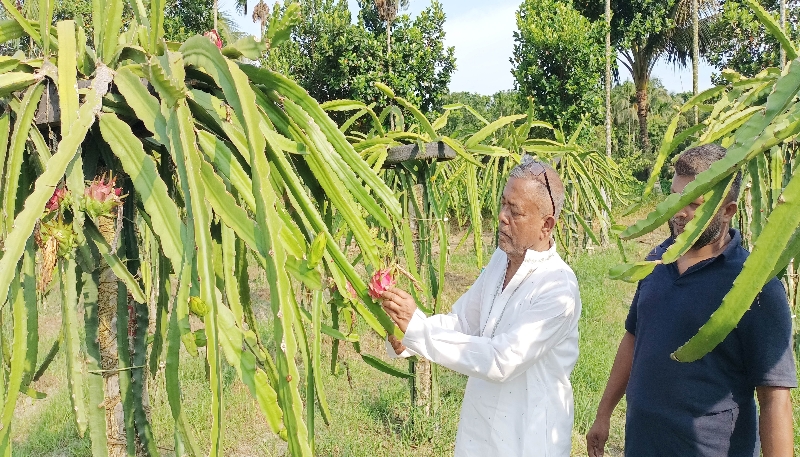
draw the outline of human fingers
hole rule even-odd
[[[399,297],[403,299],[410,299],[412,298],[410,294],[402,289],[394,286],[388,289],[389,292],[393,293]]]
[[[604,454],[604,448],[607,437],[604,437],[597,429],[593,427],[589,432],[586,437],[587,441],[587,449],[589,457],[602,457]]]
[[[398,324],[400,317],[400,309],[398,305],[392,302],[385,301],[382,307],[387,314],[394,323]]]
[[[396,302],[400,302],[401,298],[395,291],[391,289],[387,289],[382,292],[380,296],[385,300],[391,300]]]
[[[394,347],[395,353],[397,355],[402,355],[406,348],[402,343],[397,343],[400,344],[396,347]]]
[[[394,312],[399,312],[400,308],[400,304],[390,299],[386,299],[381,302],[381,305],[388,313],[389,311]]]

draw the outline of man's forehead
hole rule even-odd
[[[686,186],[690,183],[695,180],[696,176],[684,175],[679,175],[675,174],[673,178],[672,183],[670,190],[671,193],[682,193]],[[692,202],[699,203],[704,202],[704,197],[701,195],[696,199]]]
[[[533,179],[513,178],[508,181],[502,194],[502,199],[504,203],[511,206],[520,207],[528,205],[533,205],[538,207],[538,199],[543,198],[537,180]]]

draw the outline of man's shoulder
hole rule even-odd
[[[656,246],[649,252],[645,258],[646,261],[651,261],[660,260],[669,247],[674,243],[674,238],[669,237]]]
[[[571,267],[566,262],[560,255],[556,253],[546,264],[546,268],[544,270],[548,274],[563,274],[570,278],[574,278],[575,274]]]

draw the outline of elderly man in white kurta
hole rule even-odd
[[[427,317],[419,310],[409,294],[395,287],[384,293],[383,307],[405,335],[401,342],[391,337],[392,351],[403,356],[419,355],[436,363],[469,376],[462,407],[455,448],[456,457],[557,457],[570,455],[573,418],[573,398],[570,375],[578,356],[578,322],[581,306],[576,276],[555,250],[552,232],[564,200],[564,187],[556,171],[526,155],[512,172],[503,193],[499,218],[499,247],[475,283],[454,305],[450,314]]]

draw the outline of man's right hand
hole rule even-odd
[[[587,449],[589,457],[602,457],[604,454],[604,447],[609,437],[610,425],[610,421],[598,418],[596,418],[586,437],[587,443]]]

